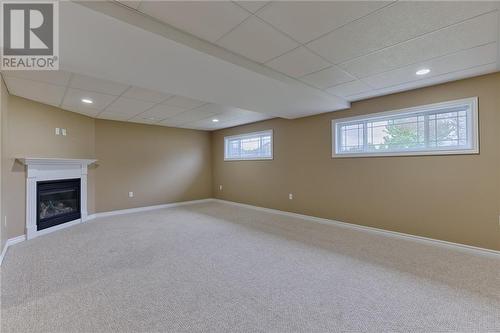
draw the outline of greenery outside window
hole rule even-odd
[[[368,115],[332,120],[332,157],[396,156],[408,155],[479,154],[478,129],[478,104],[477,97],[452,101]]]

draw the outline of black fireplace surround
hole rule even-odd
[[[67,179],[61,180],[43,181],[37,182],[37,231],[41,230],[67,222],[79,219],[81,218],[80,195],[80,189],[81,183],[80,179]]]

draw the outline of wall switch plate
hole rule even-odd
[[[60,135],[60,128],[55,128],[55,135]]]
[[[67,132],[65,128],[62,128],[61,130],[61,134],[64,136],[68,135],[67,134]]]
[[[222,191],[223,189],[223,185],[219,185],[219,191]]]
[[[129,198],[133,198],[134,196],[134,192],[129,192],[128,194]]]
[[[293,200],[293,194],[291,193],[289,193],[289,200]]]
[[[7,216],[4,216],[4,227],[7,227]]]

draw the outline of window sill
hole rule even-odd
[[[341,154],[333,154],[331,158],[355,158],[362,157],[360,158],[373,157],[396,157],[427,156],[435,156],[444,155],[442,156],[451,155],[479,155],[479,149],[465,149],[463,150],[446,150],[426,151],[402,152],[372,153],[363,153]]]
[[[226,162],[237,161],[267,161],[275,159],[272,157],[268,157],[270,158],[257,158],[239,159],[230,159],[224,158],[225,163]]]

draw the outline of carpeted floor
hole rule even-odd
[[[11,247],[2,266],[2,299],[1,332],[323,332],[500,332],[500,260],[334,226],[323,225],[297,219],[214,202],[105,218],[57,232]]]

